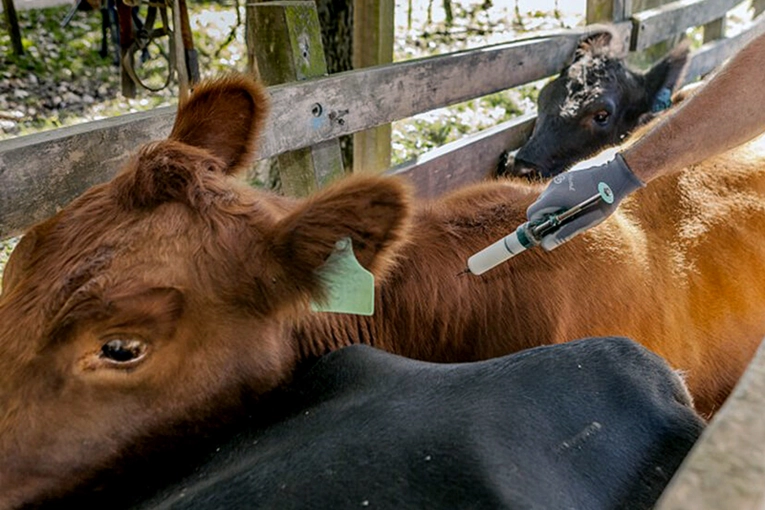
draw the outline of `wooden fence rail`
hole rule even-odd
[[[395,64],[336,74],[329,77],[270,87],[272,107],[269,125],[260,142],[259,157],[265,158],[312,145],[410,116],[510,88],[554,74],[568,63],[582,31],[571,32]],[[152,111],[123,116],[0,142],[0,239],[17,234],[30,225],[49,216],[94,184],[110,179],[137,145],[155,139],[166,137],[172,126],[175,110],[172,106]],[[629,24],[616,25],[617,33],[629,38]]]
[[[259,158],[273,157],[288,150],[311,146],[344,135],[530,82],[554,74],[567,64],[582,30],[395,64],[338,74],[323,78],[269,88],[273,105],[270,123],[261,140]],[[153,111],[131,114],[0,142],[0,239],[16,235],[32,224],[49,216],[91,186],[110,179],[140,143],[168,136],[175,114],[175,107],[164,107]],[[481,179],[495,164],[501,142],[492,145],[491,153],[485,152],[489,140],[509,142],[504,148],[513,148],[523,143],[531,125],[529,119],[521,119],[448,146],[420,159],[428,165],[410,164],[406,168],[423,196],[431,196],[454,186]],[[749,29],[736,36],[709,43],[694,54],[685,79],[692,80],[707,73],[756,35],[765,31],[764,17],[760,16]],[[632,22],[614,24],[615,30],[628,48]],[[427,174],[438,167],[439,177]],[[442,182],[443,175],[455,177]],[[469,168],[458,164],[471,161]],[[322,113],[315,115],[317,104]]]
[[[686,82],[692,81],[713,71],[717,66],[735,53],[754,38],[761,34],[765,33],[765,16],[760,15],[746,30],[734,36],[726,38],[706,44],[696,51],[686,73]]]
[[[688,28],[706,24],[722,17],[732,8],[736,6],[742,0],[694,0],[692,1],[677,1],[657,8],[635,13],[632,17],[634,24],[634,32],[632,38],[632,50],[642,50],[682,32]]]

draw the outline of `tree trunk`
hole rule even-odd
[[[9,30],[14,54],[18,56],[23,55],[23,48],[19,24],[13,0],[3,0],[3,7],[7,24]]]
[[[327,65],[327,70],[329,74],[352,70],[352,53],[353,15],[353,0],[316,0],[317,8],[322,35],[322,39]],[[353,135],[347,135],[339,138],[343,162],[343,167],[349,171],[353,168]]]
[[[316,0],[317,9],[321,26],[322,38],[327,64],[327,69],[330,74],[352,70],[352,44],[353,22],[353,0]]]

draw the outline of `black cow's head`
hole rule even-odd
[[[541,90],[538,100],[538,117],[531,137],[516,154],[513,162],[501,165],[498,174],[548,178],[560,173],[575,163],[619,142],[636,127],[648,121],[658,112],[669,106],[672,92],[680,84],[688,61],[688,45],[683,42],[645,73],[633,71],[627,67],[623,59],[614,56],[613,37],[608,31],[583,38],[578,47],[573,62]]]

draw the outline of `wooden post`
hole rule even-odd
[[[752,4],[753,16],[757,16],[760,14],[765,11],[765,0],[752,0]]]
[[[661,42],[634,54],[628,57],[628,62],[636,65],[643,66],[652,64],[660,59],[673,47],[681,40],[683,34],[677,34],[666,41]],[[675,0],[632,0],[632,12],[636,13],[661,6],[670,3]]]
[[[354,0],[316,0],[317,9],[322,33],[322,38],[327,64],[327,70],[329,74],[353,70],[352,54],[353,42],[353,22]],[[339,137],[344,169],[353,169],[353,134]]]
[[[268,85],[273,85],[323,76],[327,70],[316,6],[312,0],[300,1],[249,2],[246,9],[247,18],[246,27],[249,71]],[[283,193],[294,196],[305,196],[343,173],[342,160],[338,140],[331,140],[312,147],[291,152],[278,157],[279,170]],[[320,97],[311,113],[318,117],[328,113],[322,111]]]
[[[586,9],[586,20],[587,24],[600,23],[617,22],[625,20],[631,16],[632,8],[632,0],[587,0]]]
[[[394,23],[394,0],[357,0],[354,4],[353,39],[353,67],[357,69],[392,62],[393,58]],[[389,124],[355,134],[353,144],[353,172],[382,172],[390,166],[391,158],[391,128]],[[407,94],[406,90],[400,93]]]
[[[189,74],[186,62],[186,55],[184,47],[182,14],[179,0],[173,0],[172,5],[172,11],[173,25],[171,51],[175,54],[176,76],[179,87],[179,94],[178,99],[179,103],[184,103],[188,98],[190,92],[189,87]]]
[[[179,0],[178,5],[180,13],[180,24],[183,44],[185,68],[186,69],[189,83],[193,85],[199,82],[200,77],[197,52],[194,46],[193,35],[191,29],[186,0]]]
[[[134,33],[131,12],[131,7],[127,5],[121,0],[116,0],[117,14],[119,27],[120,43],[120,59],[121,81],[121,88],[123,96],[127,98],[134,98],[136,95],[136,84],[126,70],[124,62],[127,58],[132,68],[133,62],[133,54],[129,50],[134,40]]]
[[[703,43],[707,43],[714,40],[719,39],[725,36],[725,22],[726,18],[722,17],[715,20],[703,26]]]
[[[3,7],[7,24],[9,28],[10,37],[14,54],[19,56],[24,54],[22,41],[18,19],[13,0],[3,0]]]
[[[703,26],[703,44],[725,37],[725,24],[726,18],[723,16]],[[752,0],[752,7],[756,12],[756,4],[758,0]],[[758,1],[763,2],[763,0]]]
[[[654,508],[658,510],[725,510],[765,509],[765,422],[762,418],[765,411],[765,341],[759,347],[753,359],[723,406],[716,414],[673,478]]]

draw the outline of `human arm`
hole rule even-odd
[[[742,144],[763,132],[765,128],[765,33],[754,39],[732,58],[726,65],[692,96],[680,105],[637,141],[622,151],[625,161],[639,179],[648,182],[658,176],[676,171]]]
[[[547,251],[565,242],[579,233],[604,221],[615,209],[625,196],[660,175],[674,172],[748,141],[765,130],[765,34],[753,40],[737,54],[704,86],[655,125],[638,140],[621,151],[620,155],[603,165],[563,173],[554,179],[527,211],[529,221],[538,222],[547,215],[568,208],[596,194],[598,182],[606,182],[614,192],[614,202],[609,204],[602,202],[542,240],[542,245]]]

